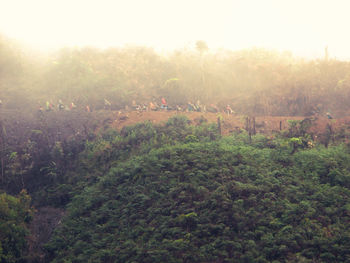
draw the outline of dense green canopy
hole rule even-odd
[[[11,263],[16,262],[20,262],[23,258],[24,251],[26,247],[26,238],[28,231],[26,223],[30,222],[31,215],[33,211],[30,207],[31,200],[28,194],[23,190],[18,197],[15,197],[2,192],[0,195],[0,262],[7,262]]]
[[[119,135],[105,137],[105,144],[109,141],[112,148],[106,146],[104,150],[90,147],[90,160],[99,160],[100,167],[104,166],[103,156],[109,156],[108,163],[114,163],[107,173],[74,197],[68,208],[68,214],[47,246],[54,262],[264,262],[344,262],[350,259],[350,233],[349,229],[350,197],[350,153],[344,146],[325,148],[321,147],[300,149],[293,154],[287,139],[271,139],[261,136],[254,137],[251,145],[245,134],[210,141],[192,134],[177,140],[176,125],[164,129],[172,129],[175,143],[156,145],[156,139],[162,132],[149,126],[136,126],[123,135],[133,137],[136,143],[131,155],[122,158],[120,154],[122,142]],[[152,141],[154,147],[148,148],[145,140]],[[113,162],[119,158],[125,160]]]

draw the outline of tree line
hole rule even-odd
[[[27,107],[35,109],[49,101],[56,103],[60,99],[67,103],[73,102],[79,107],[89,106],[95,109],[101,109],[105,98],[109,100],[115,109],[121,109],[135,101],[140,104],[147,104],[164,96],[171,105],[182,105],[199,100],[204,104],[231,105],[234,111],[241,114],[268,115],[308,115],[330,111],[338,115],[346,115],[349,109],[350,89],[349,62],[332,59],[321,59],[307,60],[295,57],[291,53],[255,48],[237,51],[227,50],[210,50],[200,41],[197,47],[180,49],[162,55],[147,47],[131,46],[120,48],[98,49],[90,47],[80,48],[64,48],[49,55],[29,53],[26,49],[3,37],[0,40],[1,93],[0,98],[5,108],[12,109]]]

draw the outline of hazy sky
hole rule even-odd
[[[345,59],[350,59],[350,14],[350,0],[167,0],[0,0],[0,32],[6,36],[25,42],[36,48],[47,50],[64,46],[83,46],[87,45],[100,47],[119,46],[126,44],[133,44],[150,46],[160,50],[166,50],[188,46],[192,47],[197,40],[205,40],[210,48],[214,49],[223,47],[235,50],[252,47],[263,47],[281,50],[290,50],[296,55],[312,57],[323,56],[325,46],[328,45],[330,56]]]

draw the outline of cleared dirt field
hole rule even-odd
[[[161,123],[167,121],[171,116],[182,115],[187,116],[190,121],[194,124],[199,123],[200,119],[205,119],[209,122],[216,123],[219,116],[222,118],[222,131],[223,135],[229,134],[239,129],[244,129],[246,126],[246,116],[229,115],[221,113],[182,112],[140,112],[132,111],[130,112],[114,112],[111,116],[113,120],[112,127],[119,129],[125,126],[132,125],[140,122],[149,121],[153,123]],[[256,125],[256,132],[259,133],[269,134],[275,131],[284,130],[288,129],[289,125],[288,120],[302,120],[306,118],[310,118],[313,124],[309,131],[315,134],[321,134],[326,130],[328,123],[335,131],[341,128],[350,129],[350,117],[345,117],[337,119],[331,119],[321,116],[314,117],[296,116],[259,116],[255,117]]]
[[[159,124],[164,123],[171,117],[178,115],[186,116],[190,120],[191,124],[196,125],[205,120],[210,123],[217,123],[219,116],[221,120],[222,135],[227,135],[236,131],[246,128],[246,120],[247,116],[237,115],[228,115],[224,113],[181,112],[171,111],[144,111],[140,112],[136,111],[110,111],[102,110],[89,113],[84,111],[66,111],[44,112],[40,114],[37,112],[25,112],[0,110],[0,121],[7,131],[7,139],[20,140],[18,139],[28,137],[32,130],[46,130],[50,133],[60,135],[56,138],[52,138],[53,141],[68,137],[78,133],[83,134],[88,132],[88,130],[97,132],[106,128],[111,127],[115,128],[119,130],[126,126],[148,121]],[[329,119],[324,116],[315,116],[311,117],[299,116],[256,116],[255,121],[256,133],[269,134],[282,130],[288,129],[289,125],[288,120],[303,120],[306,118],[311,119],[312,125],[309,132],[315,135],[323,134],[331,126],[332,130],[336,132],[341,130],[350,131],[350,116],[334,119]]]

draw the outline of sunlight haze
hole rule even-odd
[[[125,1],[111,0],[88,1],[78,0],[71,1],[65,0],[33,0],[29,1],[11,0],[0,0],[0,34],[20,41],[34,48],[42,50],[50,50],[60,48],[64,46],[95,46],[101,48],[116,46],[122,46],[127,44],[153,47],[159,51],[166,51],[189,46],[193,47],[197,39],[206,41],[210,49],[225,48],[235,50],[253,47],[261,47],[265,48],[290,51],[296,55],[314,58],[323,56],[324,48],[328,45],[331,58],[350,59],[350,39],[348,35],[348,27],[350,19],[347,13],[350,6],[350,1],[317,1],[313,0],[303,1],[281,1],[274,0],[258,1],[224,0],[216,1],[180,0],[176,1],[160,0],[150,0],[146,1],[136,0]]]

